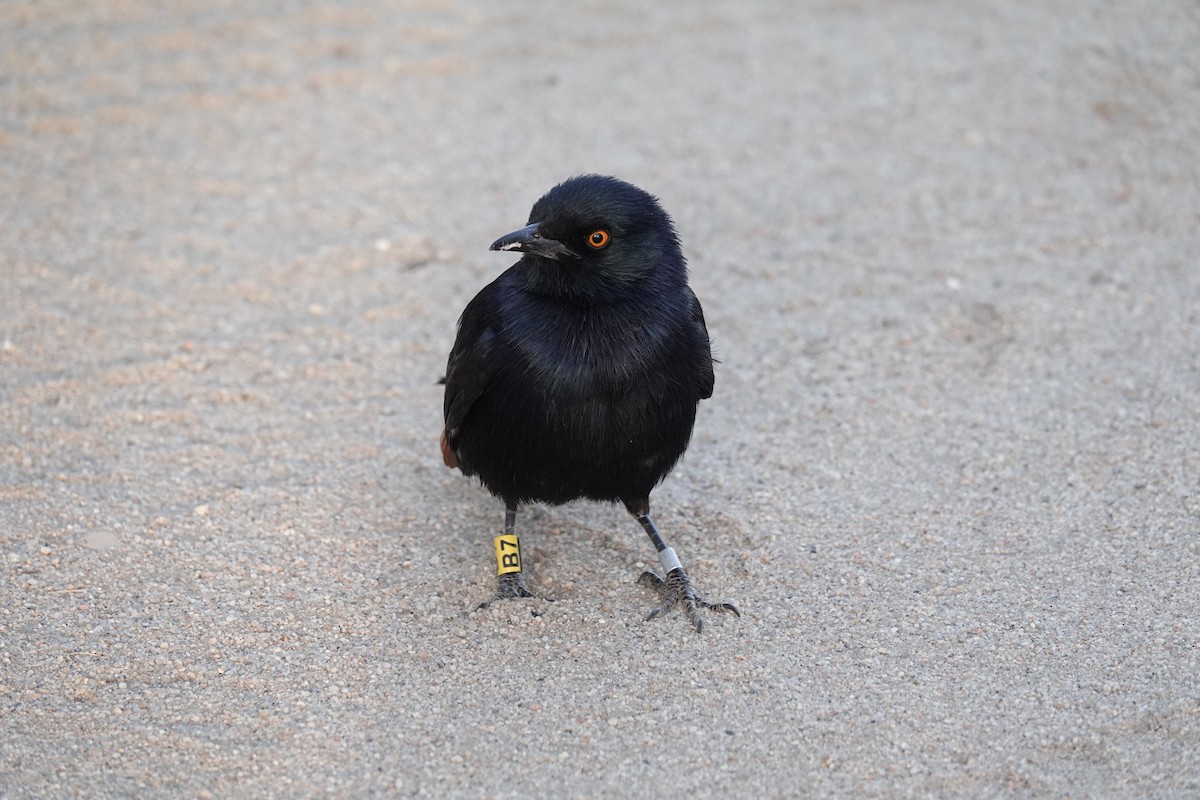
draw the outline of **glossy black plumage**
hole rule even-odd
[[[653,196],[616,178],[586,175],[560,183],[533,205],[528,226],[497,240],[491,249],[521,251],[523,257],[484,289],[465,307],[447,366],[442,447],[446,463],[476,477],[511,510],[530,501],[558,504],[581,498],[621,502],[647,526],[650,490],[668,474],[688,445],[699,402],[712,395],[714,379],[709,339],[700,303],[688,285],[686,264],[671,221]]]

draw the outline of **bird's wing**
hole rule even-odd
[[[712,396],[715,380],[710,342],[701,305],[695,293],[688,287],[691,303],[691,315],[693,324],[698,330],[698,340],[702,345],[702,356],[698,378],[698,387],[700,391],[700,399],[707,399]]]
[[[496,335],[487,322],[486,310],[488,298],[486,289],[468,304],[460,319],[456,339],[449,356],[445,381],[444,412],[445,425],[442,436],[441,445],[444,460],[447,466],[458,466],[455,451],[461,426],[469,410],[491,381],[493,374],[493,362],[490,356]]]

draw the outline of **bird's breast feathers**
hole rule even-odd
[[[544,313],[508,328],[505,333],[520,361],[532,376],[558,389],[585,394],[603,394],[622,391],[629,385],[647,380],[652,373],[660,371],[666,357],[679,346],[679,339],[683,333],[677,324],[647,316],[622,314],[612,309],[599,308],[582,313],[576,308],[569,314]]]

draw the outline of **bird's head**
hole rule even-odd
[[[672,222],[655,197],[630,184],[608,176],[586,175],[571,178],[553,188],[534,204],[527,225],[494,241],[489,249],[522,252],[531,289],[546,293],[598,300],[615,297],[647,281],[656,282],[685,280],[686,267]]]

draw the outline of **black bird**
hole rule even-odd
[[[663,602],[645,618],[651,619],[681,603],[697,631],[703,628],[702,608],[741,614],[730,603],[709,603],[699,598],[673,549],[668,547],[649,516],[649,493],[668,474],[688,446],[700,400],[711,397],[714,383],[713,361],[701,305],[687,282],[687,268],[673,224],[653,196],[617,178],[586,174],[558,184],[533,205],[528,225],[496,240],[489,249],[522,252],[521,259],[480,292],[464,309],[447,366],[441,447],[445,464],[475,477],[506,504],[505,535],[497,537],[498,598],[533,596],[523,583],[515,521],[517,508],[531,501],[557,505],[579,498],[622,503],[643,527],[656,547],[666,578],[646,571],[638,581],[656,590]]]

